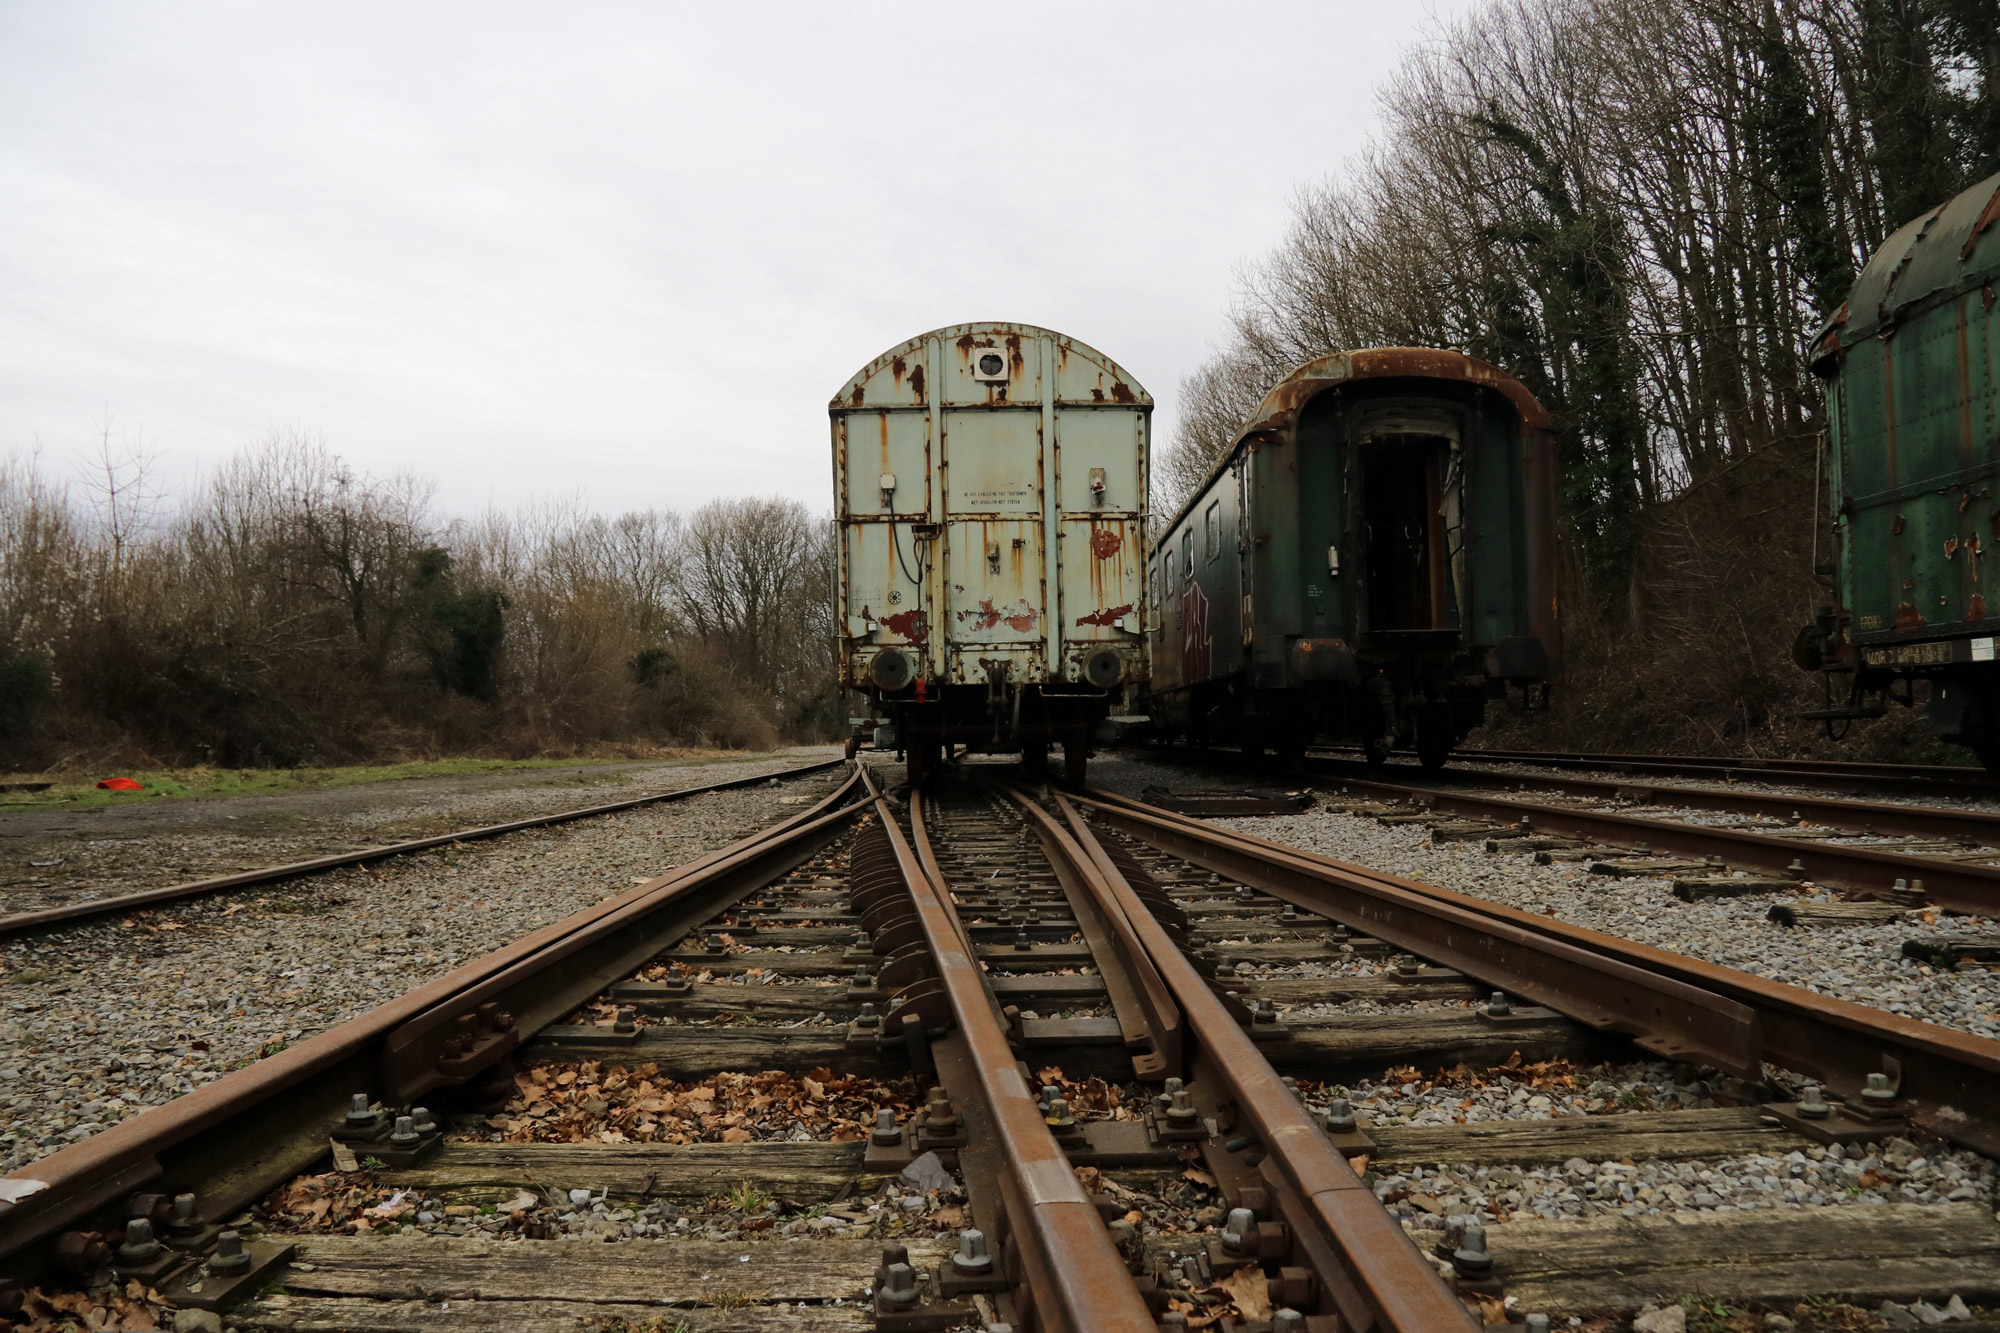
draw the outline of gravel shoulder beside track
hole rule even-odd
[[[267,795],[162,800],[84,809],[0,812],[0,913],[18,913],[479,826],[604,804],[657,791],[702,785],[838,756],[834,747],[803,747],[756,754],[715,753],[668,759],[512,770],[452,777],[406,779]]]
[[[771,822],[830,790],[840,778],[833,770],[783,784],[717,793],[225,895],[0,945],[0,1169],[14,1169],[154,1105],[161,1104],[275,1048],[345,1021],[469,960]],[[743,764],[675,769],[629,794],[739,777]],[[616,799],[615,792],[566,789],[543,807],[552,811]],[[793,751],[761,762],[778,769],[838,753]],[[458,806],[455,827],[491,819]]]

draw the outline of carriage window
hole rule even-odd
[[[1184,578],[1192,579],[1194,565],[1193,552],[1193,528],[1189,527],[1183,531],[1181,544],[1181,565]]]
[[[1204,526],[1204,553],[1207,560],[1213,561],[1220,555],[1221,546],[1219,500],[1211,502],[1205,511]]]

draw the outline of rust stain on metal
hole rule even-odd
[[[1111,392],[1113,401],[1120,404],[1131,404],[1137,401],[1130,387],[1120,380],[1114,379]]]
[[[1103,390],[1099,387],[1093,387],[1091,391],[1093,401],[1100,403],[1105,401],[1105,396]]]
[[[901,383],[906,372],[906,362],[903,357],[898,356],[893,359],[891,366],[892,376],[895,383]]]
[[[1975,621],[1986,619],[1986,607],[1985,600],[1982,595],[1975,593],[1970,597],[1968,611],[1968,618]]]
[[[1120,553],[1124,546],[1124,534],[1116,527],[1104,526],[1093,521],[1090,543],[1093,555],[1100,560],[1109,558]]]
[[[1892,526],[1892,535],[1900,535],[1904,532],[1906,525],[1905,516],[1899,513],[1895,517]],[[2000,534],[2000,527],[1996,527],[1996,532]]]
[[[970,333],[960,336],[955,345],[959,351],[968,358],[973,350],[979,345]]]
[[[1003,622],[1016,631],[1025,632],[1032,628],[1038,613],[1031,604],[1022,599],[1015,608],[1004,610],[996,607],[991,597],[981,600],[976,609],[957,612],[961,620],[970,620],[970,629],[977,630],[989,629]]]
[[[1912,603],[1899,603],[1895,620],[1895,629],[1899,631],[1921,628],[1926,622]]]
[[[851,399],[852,405],[858,407],[864,404],[865,398],[865,384],[857,383],[852,392]]]
[[[1943,545],[1944,555],[1947,560],[1952,559],[1958,550],[1959,544],[1957,536],[1947,537]]]
[[[925,401],[925,373],[922,365],[911,367],[909,381],[912,392],[919,403]]]
[[[1011,373],[1017,376],[1022,373],[1025,367],[1025,360],[1022,348],[1022,342],[1019,334],[1009,334],[1005,340],[1009,355],[1010,369]]]
[[[1996,188],[1994,193],[1971,228],[1961,249],[1960,256],[1961,261],[1969,259],[1981,235],[1997,221],[2000,221],[2000,188]],[[1990,307],[1992,298],[1989,290],[1987,301]]]
[[[899,635],[913,643],[921,644],[926,640],[928,633],[928,617],[922,609],[913,609],[882,618],[880,623],[893,634]]]
[[[1103,609],[1078,617],[1076,624],[1080,626],[1089,625],[1101,627],[1111,625],[1119,618],[1132,612],[1134,604],[1128,603],[1120,606]]]

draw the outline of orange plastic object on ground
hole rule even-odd
[[[130,778],[121,776],[109,778],[98,782],[96,786],[101,789],[117,791],[135,791],[144,789],[144,784]]]

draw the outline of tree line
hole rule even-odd
[[[775,498],[718,499],[686,514],[655,508],[605,517],[570,501],[452,521],[439,516],[424,478],[360,474],[313,437],[293,431],[241,452],[180,497],[158,493],[143,456],[106,447],[85,482],[61,483],[32,454],[0,459],[0,764],[39,766],[124,754],[171,762],[280,766],[439,752],[570,753],[607,743],[691,743],[757,747],[785,738],[822,738],[836,731],[829,524],[798,502]]]
[[[1515,374],[1550,410],[1556,430],[1566,544],[1568,632],[1578,650],[1567,725],[1580,743],[1639,718],[1653,743],[1799,743],[1783,721],[1802,683],[1782,662],[1789,634],[1827,595],[1810,575],[1820,391],[1805,362],[1808,337],[1839,306],[1865,258],[1891,231],[2000,169],[2000,7],[1991,0],[1497,0],[1413,48],[1380,93],[1382,129],[1367,151],[1335,175],[1296,194],[1284,238],[1247,271],[1216,353],[1180,386],[1181,424],[1157,471],[1169,513],[1228,445],[1268,388],[1298,363],[1331,351],[1387,344],[1461,348]]]

